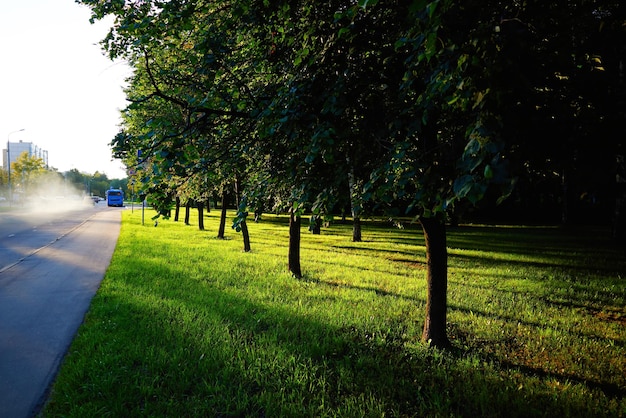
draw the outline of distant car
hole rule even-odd
[[[0,201],[6,201],[7,199],[5,197],[1,196],[0,197]]]
[[[97,203],[104,200],[102,197],[98,196],[91,196],[91,200],[92,199],[94,203]]]

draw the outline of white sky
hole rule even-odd
[[[126,178],[123,164],[118,160],[113,160],[109,144],[119,129],[119,110],[126,106],[122,87],[131,70],[123,63],[114,63],[105,56],[98,43],[107,33],[109,26],[103,22],[89,23],[90,9],[71,0],[0,0],[0,145],[0,149],[5,149],[9,133],[22,129],[26,130],[9,135],[11,142],[31,142],[48,151],[49,165],[62,172],[73,169],[92,174],[97,171],[106,173],[109,178]]]

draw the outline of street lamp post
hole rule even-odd
[[[10,207],[12,204],[12,199],[11,178],[11,172],[10,149],[10,136],[15,133],[20,132],[25,130],[24,128],[9,133],[7,136],[7,163],[8,185],[8,197]]]

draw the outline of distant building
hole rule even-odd
[[[31,142],[26,142],[21,141],[17,142],[8,142],[10,158],[10,162],[12,165],[23,152],[27,152],[31,157],[36,157],[42,159],[46,168],[48,168],[48,151],[41,148],[37,146]],[[6,170],[7,166],[7,151],[5,148],[3,151],[3,166]]]

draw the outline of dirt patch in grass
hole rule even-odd
[[[591,315],[600,320],[610,322],[614,322],[626,326],[626,312],[622,309],[617,308],[605,307],[604,309],[588,308],[587,310]]]
[[[389,260],[395,262],[403,264],[409,267],[424,270],[427,268],[427,263],[409,259],[397,258],[389,258]]]

